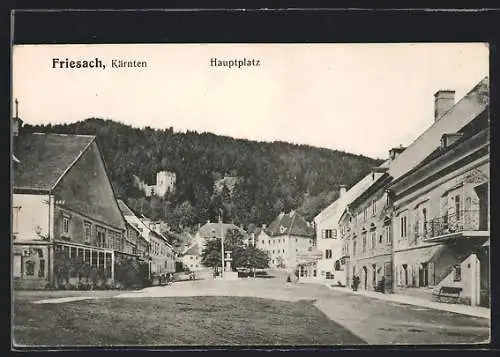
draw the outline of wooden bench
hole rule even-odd
[[[454,301],[458,300],[463,289],[459,287],[442,286],[439,290],[438,292],[433,292],[433,294],[437,299],[440,303],[442,297],[445,297],[454,299]]]

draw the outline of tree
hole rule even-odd
[[[225,236],[224,243],[227,248],[227,250],[233,250],[237,247],[243,246],[243,241],[244,237],[241,231],[237,229],[230,229],[226,232]]]
[[[240,267],[245,267],[253,270],[255,277],[255,269],[264,269],[269,267],[269,262],[270,258],[266,252],[253,246],[247,247],[242,247],[236,250],[236,253],[233,258],[234,266],[235,268]]]
[[[208,241],[206,245],[203,249],[201,255],[201,263],[208,267],[212,267],[217,270],[217,266],[218,267],[222,266],[221,253],[221,241],[218,239],[213,239]]]

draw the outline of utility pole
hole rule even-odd
[[[223,225],[223,221],[222,223],[223,217],[222,215],[224,210],[220,209],[219,221],[220,223],[221,241],[221,257],[222,261],[221,280],[223,277],[225,265],[224,262],[224,242]]]

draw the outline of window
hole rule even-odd
[[[384,226],[385,237],[386,239],[386,243],[391,243],[392,239],[391,234],[391,224],[389,223]]]
[[[283,248],[282,252],[285,253],[285,250]]]
[[[40,259],[39,264],[40,264],[39,266],[38,277],[42,278],[45,277],[45,261],[44,259]]]
[[[382,244],[383,240],[383,236],[381,233],[379,236],[379,244]]]
[[[356,236],[354,236],[353,239],[353,246],[352,253],[354,257],[356,255],[357,247],[357,243]]]
[[[455,265],[454,268],[454,282],[458,282],[461,281],[461,266],[459,265]]]
[[[265,243],[265,241],[263,239],[262,242],[263,246]]]
[[[371,248],[374,249],[376,245],[376,232],[377,231],[373,230],[371,232]]]
[[[322,230],[322,238],[336,238],[336,235],[337,233],[335,229],[324,229],[326,230]]]
[[[325,252],[325,259],[329,259],[332,258],[332,250],[330,249],[326,249]]]
[[[104,269],[105,262],[104,259],[104,252],[98,252],[98,268],[102,269],[103,271]]]
[[[368,209],[366,206],[363,210],[363,221],[366,222],[368,214],[367,213]]]
[[[269,240],[268,242],[269,246],[271,244],[271,240]]]
[[[423,227],[423,231],[424,235],[426,234],[427,230],[427,210],[428,209],[424,208],[422,210]]]
[[[376,200],[372,200],[372,215],[375,216],[376,214]]]
[[[63,233],[65,234],[69,234],[69,217],[67,216],[63,216]]]
[[[406,215],[404,215],[400,217],[400,237],[404,238],[407,237],[407,219]]]
[[[90,243],[91,241],[91,223],[87,222],[85,222],[84,225],[84,229],[85,241],[86,243]]]
[[[106,238],[105,229],[101,227],[96,227],[97,237],[97,246],[100,247],[104,248],[106,243]]]
[[[366,232],[367,231],[362,232],[362,251],[365,252],[366,252],[366,245],[367,241]]]
[[[27,260],[25,263],[26,270],[26,275],[29,276],[33,276],[34,274],[35,267],[35,263],[31,260]]]
[[[456,195],[455,198],[455,208],[456,220],[458,220],[462,217],[460,217],[461,211],[460,213],[461,206],[460,195]]]

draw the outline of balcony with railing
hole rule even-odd
[[[415,231],[416,239],[422,239],[426,241],[437,241],[441,237],[455,236],[465,232],[474,232],[474,235],[484,236],[488,234],[488,224],[487,217],[484,217],[485,213],[478,210],[461,210],[450,214],[434,218],[423,223],[423,226],[419,231],[418,226]]]

